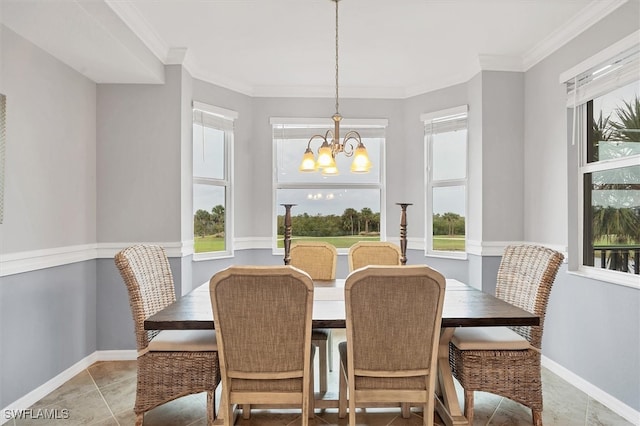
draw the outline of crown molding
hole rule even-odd
[[[525,72],[529,69],[550,55],[596,23],[621,6],[628,2],[628,0],[594,0],[575,15],[558,30],[554,31],[548,36],[524,54],[522,60]]]
[[[516,56],[496,55],[491,55],[483,54],[478,56],[479,68],[483,71],[499,71],[520,72],[524,71],[523,61],[521,57]]]
[[[133,2],[126,2],[119,0],[105,0],[106,3],[151,51],[162,63],[167,64],[170,48],[167,44],[153,29],[147,22],[142,15],[139,10],[135,7]]]

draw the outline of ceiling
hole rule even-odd
[[[165,64],[183,64],[194,77],[252,96],[335,96],[335,3],[329,0],[0,0],[0,19],[7,27],[98,83],[163,83]],[[481,70],[525,71],[628,0],[341,0],[339,4],[339,77],[341,97],[405,98],[466,81]]]

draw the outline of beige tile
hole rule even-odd
[[[122,380],[100,388],[100,390],[107,404],[113,413],[119,413],[128,410],[133,409],[135,402],[137,381],[135,376],[133,377],[128,377]]]
[[[551,425],[581,426],[585,424],[585,419],[588,401],[588,396],[554,374],[543,368],[542,372],[543,392],[543,423]]]
[[[206,416],[206,393],[189,395],[167,403],[155,408],[146,413],[144,421],[145,426],[187,426]],[[135,416],[132,408],[116,414],[116,417],[121,425],[133,425],[135,422]]]
[[[32,408],[32,414],[28,418],[20,419],[16,419],[16,426],[41,426],[45,424],[48,426],[83,426],[106,420],[113,417],[104,401],[99,393],[96,388],[96,390],[83,394],[77,399],[57,401],[52,404],[45,406],[36,404]]]
[[[586,425],[591,426],[632,426],[634,425],[618,415],[597,401],[589,398],[586,420]]]
[[[531,410],[524,406],[507,398],[502,398],[501,402],[497,408],[496,411],[490,421],[490,425],[494,426],[530,426],[532,423]]]
[[[41,407],[47,406],[55,403],[60,404],[66,400],[76,401],[83,395],[92,391],[96,391],[96,387],[90,375],[86,370],[84,370],[43,398],[36,404]]]
[[[108,361],[98,362],[92,365],[88,368],[88,372],[92,377],[98,387],[108,386],[121,380],[132,377],[136,377],[137,371],[137,362],[135,361]]]

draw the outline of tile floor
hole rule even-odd
[[[58,425],[62,426],[83,425],[109,426],[116,425],[133,425],[135,418],[132,409],[135,397],[136,377],[136,361],[113,361],[95,363],[32,406],[33,414],[39,409],[57,410],[58,417],[64,417],[64,410],[68,410],[68,418],[56,420],[31,419],[13,419],[4,424],[11,426],[41,425]],[[582,392],[573,387],[547,370],[543,370],[543,387],[545,406],[543,417],[545,426],[601,425],[606,426],[627,426],[631,424]],[[145,415],[145,426],[205,426],[206,398],[205,393],[185,397],[156,408]],[[492,394],[477,392],[476,396],[474,425],[508,426],[531,425],[530,411],[519,404]],[[381,426],[422,425],[422,413],[414,412],[409,419],[402,419],[398,409],[369,409],[358,412],[358,424]],[[241,426],[256,425],[300,425],[300,416],[296,410],[254,410],[250,420],[238,419],[236,423]],[[316,410],[316,416],[309,425],[347,425],[347,419],[338,419],[336,409]],[[329,376],[329,387],[337,390],[337,367]],[[334,342],[344,341],[344,334],[334,332]],[[437,415],[436,424],[442,425]],[[216,397],[218,402],[220,398],[219,390]],[[334,359],[337,366],[337,350]]]

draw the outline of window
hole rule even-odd
[[[386,120],[342,120],[341,136],[350,130],[356,130],[361,136],[373,165],[370,172],[362,174],[350,173],[351,158],[339,153],[336,158],[339,175],[325,176],[318,172],[300,172],[298,169],[310,137],[316,134],[325,133],[331,123],[326,120],[272,118],[274,153],[274,212],[273,247],[276,252],[283,247],[285,209],[281,204],[296,204],[291,210],[292,222],[292,240],[325,241],[332,243],[341,251],[362,240],[385,240],[384,187],[383,183],[384,163],[384,148]],[[314,139],[310,148],[317,154],[320,142]]]
[[[232,229],[230,220],[232,208],[231,190],[233,134],[233,120],[238,117],[236,112],[200,103],[194,101],[193,112],[193,189],[194,247],[195,258],[211,257],[213,255],[227,255],[231,254]]]
[[[426,205],[426,254],[454,257],[464,257],[466,253],[466,222],[467,212],[466,208],[467,178],[467,105],[422,115],[421,120],[425,123]]]
[[[568,105],[574,109],[569,123],[573,133],[572,142],[578,144],[579,160],[577,169],[580,198],[578,202],[581,219],[579,223],[580,270],[600,276],[604,273],[609,278],[623,283],[637,281],[640,259],[640,83],[639,74],[640,48],[635,40],[634,45],[590,67],[567,81]]]

